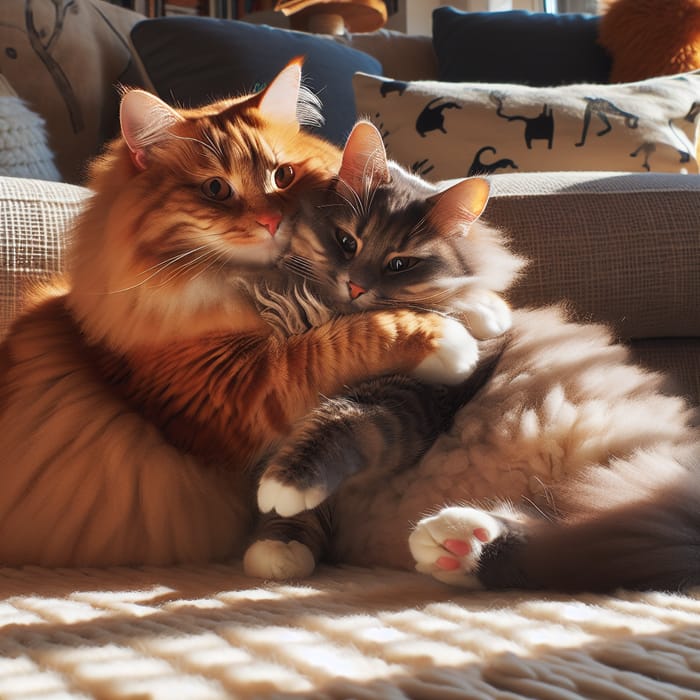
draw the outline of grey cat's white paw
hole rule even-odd
[[[465,507],[446,507],[435,515],[421,519],[409,537],[409,547],[416,563],[416,570],[429,575],[442,582],[469,588],[482,588],[476,576],[479,560],[484,546],[494,540],[505,532],[505,527],[500,520],[481,510]]]
[[[253,543],[246,552],[243,559],[244,572],[249,576],[265,579],[283,580],[308,577],[314,570],[315,562],[312,552],[306,545],[294,540],[287,542],[275,540],[260,540]]]
[[[303,511],[312,509],[324,501],[329,496],[325,488],[318,487],[302,490],[280,482],[274,478],[263,476],[260,482],[257,494],[258,506],[261,512],[265,513],[273,511],[284,517],[290,517]]]
[[[451,318],[444,318],[443,335],[440,340],[438,349],[417,366],[412,372],[413,376],[430,383],[453,385],[458,384],[470,376],[476,367],[479,357],[478,344],[462,324]]]

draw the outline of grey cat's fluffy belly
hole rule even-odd
[[[341,488],[334,499],[336,535],[333,547],[334,556],[346,563],[414,568],[406,542],[411,527],[420,517],[448,504],[489,504],[492,499],[503,498],[516,502],[524,499],[547,511],[557,507],[550,487],[565,483],[592,465],[609,466],[613,460],[623,460],[634,468],[649,470],[648,453],[688,463],[698,443],[696,430],[692,428],[694,413],[682,399],[662,393],[664,377],[643,370],[629,361],[627,349],[612,342],[605,327],[567,323],[560,309],[515,312],[512,336],[490,381],[469,404],[460,410],[449,433],[442,436],[418,465],[388,478],[386,474],[368,473],[357,476]]]

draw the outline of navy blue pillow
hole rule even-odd
[[[533,13],[526,11],[484,12],[462,12],[449,7],[442,7],[433,11],[433,43],[438,62],[439,80],[454,82],[490,82],[522,84],[541,87],[580,83],[608,83],[611,64],[611,58],[597,42],[599,18],[594,15]]]
[[[318,36],[235,21],[200,17],[166,17],[143,21],[134,26],[131,33],[132,42],[155,89],[162,99],[188,107],[196,107],[216,99],[260,90],[295,56],[306,56],[303,68],[304,84],[322,99],[325,125],[315,130],[321,135],[338,144],[343,144],[355,121],[355,108],[352,80],[353,73],[359,71],[382,75],[382,65],[369,55]]]

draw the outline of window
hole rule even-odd
[[[546,12],[575,13],[583,13],[598,14],[598,0],[544,0],[544,9]]]

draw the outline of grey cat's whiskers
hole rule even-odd
[[[378,307],[384,307],[392,309],[399,307],[421,312],[432,313],[446,317],[451,315],[443,311],[436,311],[433,307],[412,301],[388,299],[375,299],[374,304]]]
[[[289,256],[285,256],[282,261],[283,267],[304,278],[314,282],[321,282],[324,278],[319,275],[319,271],[315,269],[312,263],[308,260],[300,256],[293,255]]]

